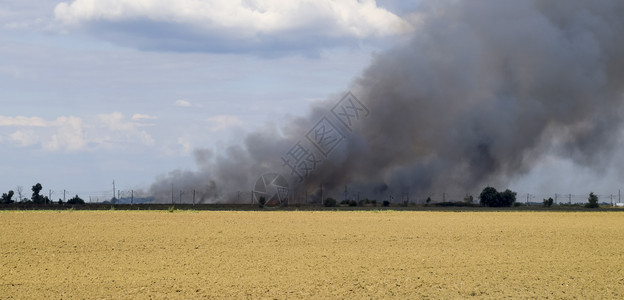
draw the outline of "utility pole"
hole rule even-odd
[[[195,206],[195,190],[193,190],[193,206]]]
[[[64,190],[63,193],[63,201],[65,204],[66,200],[66,190]]]
[[[526,202],[527,205],[529,201],[529,193],[527,193]]]
[[[182,204],[181,199],[181,198],[183,194],[183,193],[180,189],[179,194],[179,204]]]
[[[569,203],[571,206],[571,194],[569,194]]]
[[[115,186],[115,182],[114,179],[112,185],[113,183],[113,198],[115,198],[116,191]]]
[[[555,203],[557,203],[557,193],[555,193]]]
[[[131,205],[133,205],[133,190],[131,190]]]
[[[50,202],[54,202],[52,200],[52,193],[50,188],[49,190],[49,197],[48,198]],[[21,199],[20,200],[21,202]]]
[[[611,206],[613,206],[613,194],[610,195],[611,201]]]

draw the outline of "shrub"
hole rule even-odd
[[[375,200],[371,200],[370,203],[374,206],[376,206],[377,205],[377,201]]]
[[[383,201],[383,206],[386,207],[388,207],[390,204],[390,202],[386,200]]]
[[[345,200],[347,199],[343,200],[339,203],[342,205],[349,205],[349,200]]]
[[[85,204],[85,201],[82,199],[77,195],[74,195],[76,196],[72,198],[67,201],[67,204],[73,205],[76,204]]]
[[[264,208],[264,207],[266,203],[266,198],[264,196],[260,196],[262,197],[259,197],[258,202],[260,208]]]
[[[552,197],[551,197],[547,199],[543,199],[543,204],[545,207],[549,207],[553,205],[554,201]]]
[[[338,202],[334,199],[330,197],[327,197],[323,202],[324,206],[327,207],[335,207],[337,203]]]
[[[357,206],[357,202],[353,200],[352,200],[348,202],[348,205],[352,207]]]

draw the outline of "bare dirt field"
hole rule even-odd
[[[402,211],[312,212],[162,211],[0,211],[0,298],[90,298],[442,298],[586,298],[624,299],[624,213],[612,212],[412,212]]]

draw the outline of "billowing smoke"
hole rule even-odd
[[[529,171],[544,154],[556,152],[584,165],[603,166],[609,163],[609,157],[621,129],[624,80],[624,1],[532,1],[510,0],[475,1],[437,1],[423,1],[418,12],[409,17],[416,29],[410,39],[377,56],[350,89],[361,103],[359,115],[348,120],[351,124],[344,125],[334,108],[344,108],[341,94],[314,105],[309,116],[290,121],[280,128],[268,127],[247,136],[243,145],[233,146],[225,153],[214,155],[198,150],[196,155],[200,171],[174,173],[153,185],[152,192],[166,195],[173,181],[184,189],[200,189],[204,202],[233,201],[232,191],[251,189],[257,177],[268,172],[282,173],[292,179],[295,194],[303,192],[316,193],[321,185],[327,190],[340,190],[347,184],[367,193],[381,193],[388,189],[422,195],[438,191],[472,192],[488,184],[502,184]],[[289,154],[312,153],[303,172],[292,172],[287,163]],[[325,141],[333,148],[327,154],[313,144],[319,129],[341,132]]]

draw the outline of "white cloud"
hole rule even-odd
[[[219,115],[206,119],[214,125],[209,129],[214,132],[226,129],[232,127],[234,127],[244,125],[244,123],[241,119],[236,116],[230,115]]]
[[[150,146],[154,145],[154,140],[146,131],[139,129],[143,124],[133,121],[126,120],[122,113],[116,113],[98,115],[88,122],[84,122],[83,118],[72,116],[62,116],[50,121],[39,117],[14,117],[0,116],[0,126],[19,128],[9,135],[9,139],[0,141],[6,144],[14,141],[16,146],[23,147],[40,144],[42,149],[50,151],[82,151],[89,150],[99,147],[117,147],[145,145]]]
[[[42,144],[44,149],[53,151],[60,150],[75,151],[82,150],[87,144],[84,134],[83,129],[82,119],[74,116],[68,117],[59,117],[56,121],[57,130],[48,141]]]
[[[191,103],[185,100],[176,100],[174,103],[175,106],[182,107],[191,107],[192,105]]]
[[[17,142],[18,146],[23,147],[29,146],[37,143],[39,138],[38,137],[36,133],[32,130],[18,130],[13,133],[9,136],[12,141]]]
[[[132,119],[134,121],[148,120],[152,120],[157,119],[157,117],[144,114],[133,114]]]
[[[375,0],[302,0],[298,1],[262,0],[233,1],[229,0],[180,0],[176,1],[162,0],[145,1],[129,0],[76,0],[58,4],[55,9],[55,18],[67,26],[97,28],[98,32],[108,32],[102,36],[119,43],[145,49],[164,49],[168,50],[222,52],[227,51],[284,51],[296,49],[304,51],[310,48],[332,47],[349,41],[392,36],[410,31],[411,27],[407,22],[385,9],[377,6]]]
[[[0,126],[10,126],[33,127],[50,127],[53,123],[47,121],[41,118],[37,117],[30,117],[18,116],[14,117],[4,116],[0,116]]]
[[[111,135],[106,137],[105,141],[112,143],[117,143],[121,142],[124,143],[135,144],[138,142],[145,145],[153,145],[155,140],[145,131],[139,129],[140,124],[136,123],[137,122],[126,121],[123,114],[119,112],[115,112],[110,114],[101,114],[97,116],[97,120],[108,130]]]

